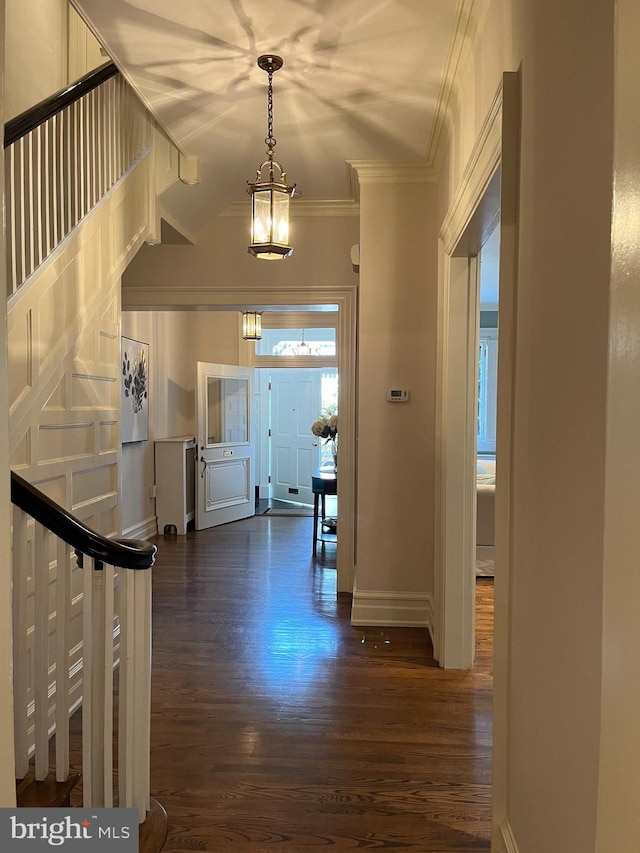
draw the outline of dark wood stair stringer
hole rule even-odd
[[[81,777],[79,773],[73,772],[65,782],[57,782],[54,774],[49,774],[43,781],[36,781],[34,775],[30,773],[23,779],[16,782],[16,790],[17,806],[24,808],[49,808],[70,807],[70,795],[79,782]]]

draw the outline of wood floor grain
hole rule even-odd
[[[169,812],[168,851],[249,851],[368,850],[472,853],[489,850],[491,789],[491,668],[493,581],[478,580],[478,662],[472,672],[444,672],[436,666],[426,629],[355,628],[349,624],[350,598],[335,593],[335,545],[319,548],[316,562],[310,559],[311,519],[266,515],[182,537],[159,537],[154,579],[154,631],[152,711],[152,793]]]

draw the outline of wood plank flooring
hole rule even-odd
[[[311,519],[266,515],[182,537],[159,536],[154,592],[151,791],[169,813],[168,851],[252,851],[369,850],[473,853],[490,849],[492,580],[478,581],[478,662],[473,672],[444,672],[435,665],[427,632],[422,629],[353,628],[349,623],[350,597],[335,594],[335,546],[328,545],[311,561]]]

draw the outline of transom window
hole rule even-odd
[[[260,356],[291,357],[309,356],[326,357],[334,357],[336,353],[336,328],[297,328],[287,329],[263,328],[261,340],[256,343],[256,355]]]

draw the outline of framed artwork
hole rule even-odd
[[[149,439],[149,344],[122,336],[121,342],[121,443],[136,442]]]

